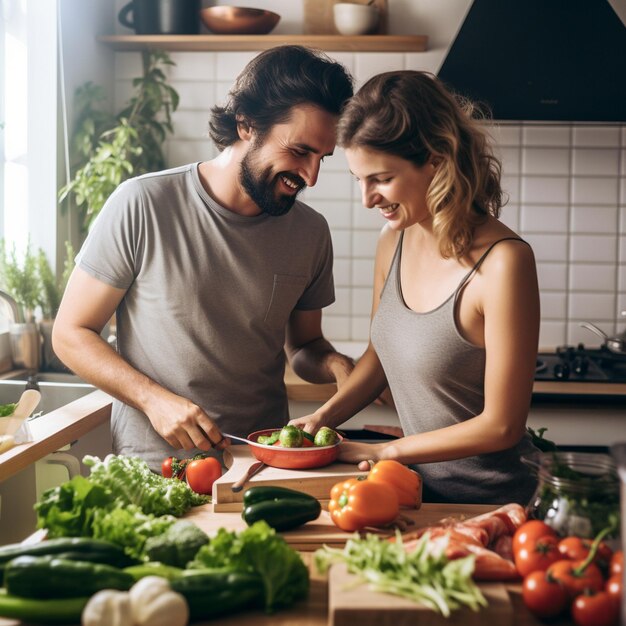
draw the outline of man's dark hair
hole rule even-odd
[[[210,136],[220,151],[239,140],[237,125],[241,123],[253,127],[261,138],[276,124],[286,122],[293,107],[302,104],[315,105],[330,113],[339,115],[345,103],[353,94],[353,85],[351,76],[343,66],[323,53],[302,46],[288,45],[269,49],[256,56],[242,71],[229,93],[228,100],[224,106],[215,106],[211,109]]]

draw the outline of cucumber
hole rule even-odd
[[[284,531],[296,528],[310,521],[317,519],[321,512],[321,504],[315,499],[282,498],[257,502],[245,507],[242,514],[244,521],[250,526],[256,522],[262,520],[277,531]]]
[[[290,499],[307,500],[313,502],[318,502],[313,496],[299,491],[277,486],[257,486],[248,488],[244,493],[243,498],[243,503],[244,507],[260,502],[279,499],[281,500]]]
[[[89,596],[103,589],[129,590],[135,581],[132,575],[109,565],[87,562],[66,560],[50,556],[26,556],[16,557],[6,565],[4,573],[4,584],[9,594],[26,598],[48,599],[57,598],[69,598],[79,596]]]
[[[19,597],[8,594],[6,589],[0,589],[0,617],[20,620],[25,622],[41,624],[80,624],[82,612],[90,597],[75,597],[59,599],[51,599],[43,600]]]

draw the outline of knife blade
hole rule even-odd
[[[231,487],[232,492],[237,493],[241,491],[246,483],[255,475],[265,467],[265,463],[259,461],[249,466],[247,470],[242,477],[237,480]]]

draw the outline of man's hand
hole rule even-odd
[[[316,413],[308,415],[299,418],[295,418],[289,421],[289,425],[293,425],[313,435],[323,426],[325,425],[320,415]]]
[[[338,391],[348,378],[355,366],[354,360],[346,355],[337,352],[328,355],[327,359],[328,363],[327,367],[331,375],[335,379],[337,386]]]
[[[144,411],[155,429],[173,448],[189,450],[195,448],[207,451],[212,448],[222,450],[228,446],[228,440],[225,440],[217,426],[201,408],[189,400],[161,388],[161,392],[153,398],[148,407]]]

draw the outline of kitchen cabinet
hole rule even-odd
[[[130,51],[151,48],[163,49],[171,51],[258,51],[281,45],[291,44],[308,46],[328,51],[363,52],[422,52],[427,49],[428,37],[423,35],[368,35],[354,36],[332,35],[308,35],[294,34],[292,35],[108,35],[97,37],[99,41],[118,51]]]

